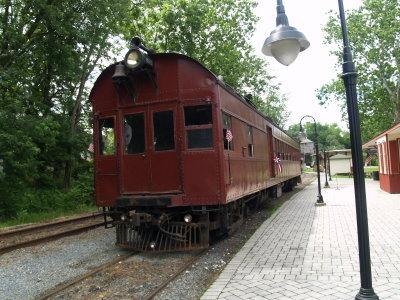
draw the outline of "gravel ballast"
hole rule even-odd
[[[114,230],[100,228],[80,235],[61,239],[53,242],[14,251],[0,256],[0,299],[3,300],[35,299],[42,293],[53,288],[57,285],[81,275],[98,266],[113,260],[120,255],[124,255],[126,251],[119,249],[115,247],[115,234]]]

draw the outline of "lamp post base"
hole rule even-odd
[[[373,289],[374,288],[368,289],[360,288],[360,290],[358,294],[356,295],[355,300],[379,300],[379,298],[375,293]]]
[[[325,187],[326,188],[330,188],[330,186],[328,182],[326,180],[324,188]]]
[[[315,206],[324,206],[327,204],[323,201],[323,197],[322,195],[318,195],[317,198],[317,203],[316,201]]]

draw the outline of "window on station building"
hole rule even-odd
[[[195,106],[188,106],[184,107],[185,127],[186,132],[187,148],[190,149],[211,148],[213,147],[212,114],[212,105],[197,105]]]
[[[126,115],[124,119],[124,148],[126,154],[137,154],[145,152],[145,130],[144,113],[138,113],[134,114]]]
[[[224,149],[232,151],[234,150],[233,137],[231,120],[231,116],[228,115],[224,113],[222,113],[223,129],[223,133]]]
[[[99,146],[100,151],[99,155],[115,155],[116,150],[115,143],[115,137],[114,118],[107,118],[105,119],[100,119],[99,122],[99,138],[100,148]]]
[[[172,150],[175,148],[174,135],[174,124],[173,111],[164,111],[160,112],[153,112],[153,125],[154,133],[153,137],[154,149],[156,151],[161,151]]]
[[[251,126],[247,126],[247,132],[248,148],[248,155],[249,157],[253,157],[254,156],[253,141],[253,131]]]

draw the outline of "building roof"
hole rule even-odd
[[[339,149],[337,150],[327,150],[326,153],[331,154],[347,153],[351,153],[351,149]]]
[[[400,122],[392,127],[380,134],[375,137],[362,145],[362,147],[363,149],[374,148],[376,145],[377,140],[385,136],[388,136],[388,139],[391,140],[391,136],[394,140],[396,138],[400,138]]]
[[[332,155],[329,159],[331,160],[340,159],[351,159],[351,157],[343,154],[337,154],[333,156]]]
[[[300,144],[310,143],[314,143],[314,142],[306,138],[306,139],[300,142]]]

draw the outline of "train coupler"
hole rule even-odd
[[[116,222],[116,228],[117,238],[116,245],[123,248],[129,248],[143,252],[161,252],[182,251],[206,248],[209,246],[209,228],[208,224],[199,223],[170,222],[161,228],[157,226],[146,224],[139,226],[134,226],[130,223],[124,222]]]

